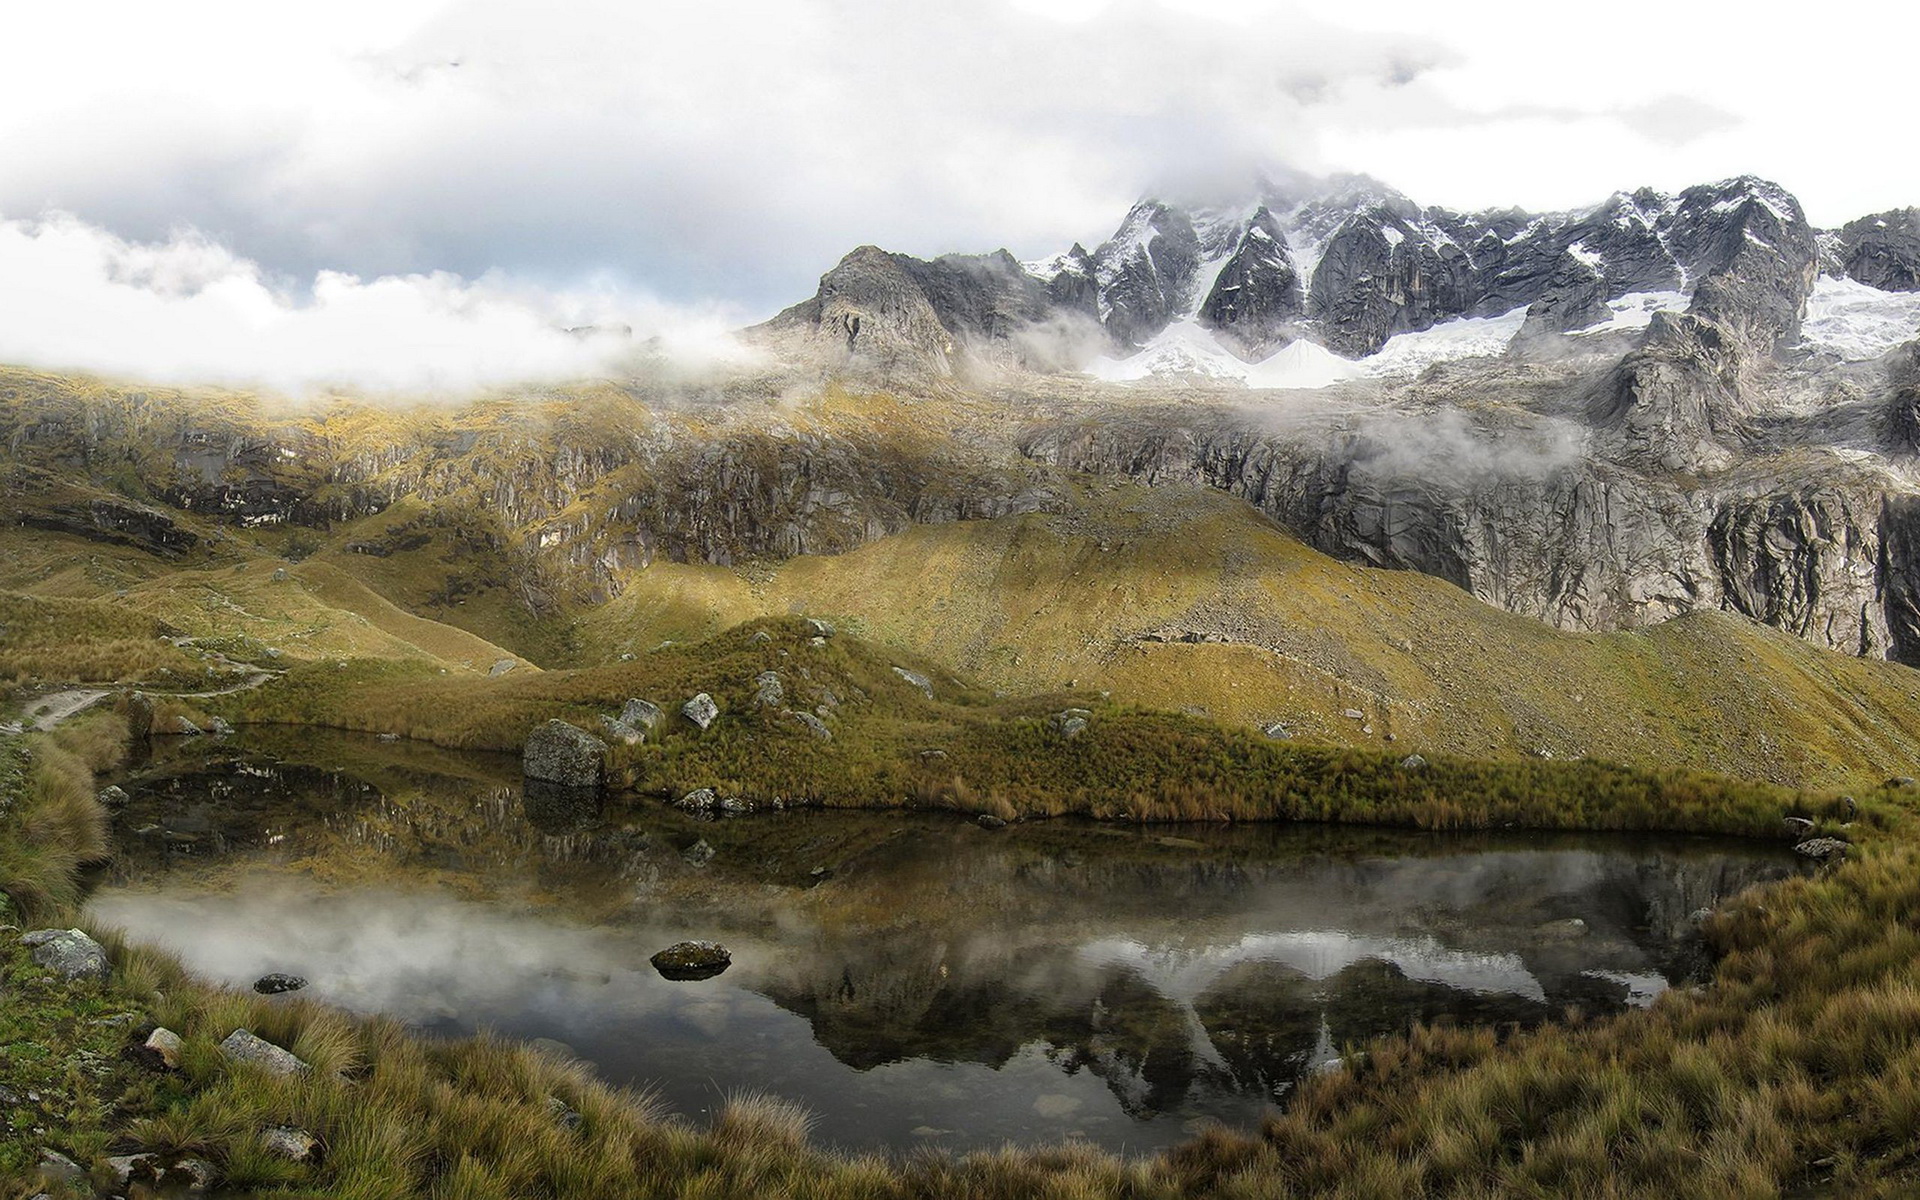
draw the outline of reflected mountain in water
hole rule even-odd
[[[932,1143],[957,1148],[1080,1137],[1137,1150],[1181,1140],[1201,1117],[1246,1124],[1342,1048],[1428,1020],[1516,1027],[1641,1004],[1705,966],[1696,913],[1745,887],[1796,869],[1785,847],[1672,838],[1463,835],[1285,825],[1164,829],[1053,822],[989,831],[941,814],[798,812],[706,823],[656,803],[522,793],[514,762],[307,732],[171,748],[124,783],[132,798],[116,825],[123,852],[94,897],[95,914],[179,950],[197,970],[242,984],[271,969],[306,975],[312,996],[454,1034],[485,1027],[567,1043],[611,1080],[656,1086],[679,1110],[698,1114],[731,1090],[762,1088],[813,1108],[824,1140],[848,1148]],[[646,964],[651,953],[682,938],[717,938],[734,951],[733,969],[704,983],[669,983]]]

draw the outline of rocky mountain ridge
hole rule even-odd
[[[1792,260],[1887,291],[1920,287],[1920,220],[1913,209],[1861,218],[1834,232],[1813,230],[1795,197],[1775,183],[1747,175],[1667,195],[1647,188],[1615,194],[1591,208],[1547,215],[1506,209],[1467,214],[1425,205],[1361,175],[1259,187],[1247,200],[1227,205],[1183,205],[1149,197],[1132,206],[1112,236],[1090,251],[1080,244],[1046,260],[1021,264],[1005,251],[922,260],[862,246],[824,277],[818,293],[756,331],[774,340],[810,334],[855,360],[952,373],[956,351],[1044,370],[1082,365],[1093,352],[1129,355],[1178,322],[1195,322],[1241,358],[1255,362],[1300,339],[1355,360],[1377,353],[1395,334],[1425,331],[1448,321],[1526,311],[1528,331],[1553,335],[1593,327],[1624,297],[1672,293],[1681,307],[1704,279],[1727,272],[1754,244],[1784,248]],[[1785,289],[1771,322],[1780,345],[1799,334],[1792,289]]]

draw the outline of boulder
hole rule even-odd
[[[529,778],[585,790],[597,790],[602,786],[607,746],[602,740],[565,721],[553,719],[536,728],[528,737],[523,754],[523,772]]]
[[[30,931],[21,938],[22,943],[32,948],[34,964],[53,971],[68,981],[88,980],[104,983],[111,971],[104,948],[79,929]]]
[[[175,1032],[160,1026],[154,1030],[144,1042],[144,1048],[152,1054],[167,1069],[177,1069],[183,1045],[181,1037]]]
[[[757,675],[754,680],[756,691],[754,699],[756,706],[764,708],[778,708],[784,703],[785,695],[784,685],[779,675],[769,669]]]
[[[649,961],[664,978],[677,981],[690,981],[711,978],[725,971],[731,963],[731,953],[721,944],[709,941],[682,941],[654,954]]]
[[[1070,708],[1052,715],[1048,720],[1051,727],[1064,740],[1072,740],[1085,731],[1088,726],[1091,714],[1089,710],[1078,708]]]
[[[43,1148],[37,1164],[39,1176],[42,1183],[48,1186],[78,1186],[86,1180],[86,1171],[73,1160],[55,1150]]]
[[[557,1097],[550,1097],[547,1104],[548,1111],[557,1125],[567,1132],[577,1132],[582,1128],[583,1119],[581,1114]]]
[[[1350,720],[1363,720],[1365,716],[1364,712],[1358,709],[1352,708],[1347,708],[1342,710],[1342,716]]]
[[[720,712],[718,705],[709,694],[702,692],[685,702],[681,708],[682,715],[690,722],[703,731],[709,728]]]
[[[618,719],[625,724],[641,730],[651,731],[657,728],[663,714],[661,709],[656,705],[643,699],[631,698],[624,705]]]
[[[183,715],[177,715],[172,720],[169,727],[155,732],[162,732],[180,736],[201,736],[204,731],[194,722],[189,718]]]
[[[1798,816],[1786,816],[1783,823],[1790,834],[1803,836],[1812,833],[1817,825],[1812,819]]]
[[[1845,858],[1848,848],[1846,843],[1832,837],[1817,837],[1800,842],[1793,847],[1796,852],[1813,860],[1822,862],[1839,860]]]
[[[234,733],[234,727],[223,718],[216,716],[209,721],[208,732],[215,736],[224,737]]]
[[[982,813],[976,819],[976,823],[983,828],[993,830],[1004,829],[1007,824],[1006,820],[995,815]]]
[[[111,785],[98,793],[97,800],[102,806],[116,810],[125,807],[130,801],[130,797],[123,789],[116,785]]]
[[[829,621],[817,618],[808,618],[807,625],[814,637],[827,638],[834,636],[836,631],[834,625]]]
[[[298,1163],[312,1163],[318,1159],[320,1151],[320,1142],[314,1135],[304,1130],[288,1126],[271,1126],[261,1133],[261,1146],[272,1156]]]
[[[674,802],[674,806],[684,811],[699,813],[710,813],[718,810],[722,804],[716,790],[707,786],[686,793]]]
[[[755,644],[769,644],[772,640],[772,635],[767,631],[763,629],[757,631],[751,636],[750,643]]]
[[[299,976],[276,972],[262,976],[252,984],[254,992],[264,995],[274,995],[304,989],[307,985],[307,980]]]
[[[504,659],[496,662],[490,669],[488,673],[490,678],[496,678],[504,675],[514,670],[517,664],[514,660]]]
[[[270,1074],[283,1077],[304,1073],[310,1070],[308,1065],[290,1052],[258,1037],[248,1030],[236,1029],[219,1044],[219,1048],[232,1062],[259,1067]]]
[[[1400,764],[1403,770],[1416,771],[1425,769],[1429,764],[1423,756],[1416,753],[1409,755],[1402,759]]]
[[[1286,725],[1277,722],[1266,725],[1262,731],[1264,736],[1271,740],[1283,740],[1290,739],[1292,735],[1291,731]]]
[[[639,745],[645,741],[645,731],[616,717],[601,715],[600,722],[602,729],[609,741],[628,746]]]
[[[930,700],[934,698],[933,686],[930,679],[925,675],[896,665],[892,667],[893,672],[908,684],[921,692]]]

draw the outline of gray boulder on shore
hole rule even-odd
[[[39,966],[53,971],[68,981],[90,980],[104,983],[110,972],[110,964],[102,946],[79,929],[59,930],[47,929],[26,933],[20,941],[33,949],[33,961]]]
[[[565,721],[553,719],[536,728],[528,737],[523,753],[523,772],[528,778],[580,789],[599,789],[603,783],[607,745],[599,738]]]

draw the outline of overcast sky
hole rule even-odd
[[[1920,201],[1920,177],[1904,144],[1915,19],[1886,4],[1831,2],[1791,22],[1703,3],[1549,9],[1534,2],[1277,4],[1251,0],[706,0],[374,0],[317,4],[73,2],[13,7],[0,57],[0,316],[0,358],[97,356],[104,369],[141,370],[166,346],[168,374],[257,371],[290,355],[322,361],[375,329],[404,344],[413,319],[456,377],[466,357],[503,344],[502,323],[623,319],[697,340],[801,298],[844,251],[866,241],[922,255],[1006,246],[1024,258],[1099,240],[1141,191],[1238,182],[1265,165],[1369,172],[1426,203],[1566,208],[1644,183],[1667,189],[1750,170],[1797,192],[1817,224]],[[245,328],[270,334],[249,360],[231,345]],[[571,353],[538,333],[535,357]]]

